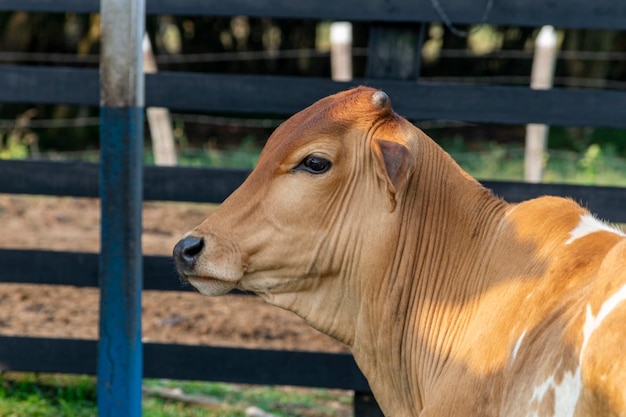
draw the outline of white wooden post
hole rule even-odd
[[[534,53],[530,85],[532,89],[550,89],[553,84],[554,72],[556,60],[556,32],[552,26],[544,26],[540,31],[535,42],[535,53]],[[542,124],[528,124],[526,130],[525,163],[525,180],[528,182],[537,183],[541,182],[543,174],[543,160],[546,150],[546,145],[549,126]]]
[[[331,55],[331,78],[335,81],[351,81],[353,76],[352,61],[352,24],[349,22],[333,22],[330,27]]]
[[[176,152],[174,142],[172,124],[168,108],[148,107],[146,111],[152,144],[155,165],[166,166],[175,166],[177,162]],[[150,74],[158,71],[149,36],[145,34],[142,42],[144,73]]]

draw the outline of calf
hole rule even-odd
[[[295,312],[317,329],[349,345],[385,416],[626,416],[626,236],[620,231],[597,220],[586,210],[567,198],[544,197],[517,204],[507,204],[468,175],[440,148],[421,131],[392,111],[390,100],[384,92],[362,87],[324,98],[286,121],[272,134],[249,178],[210,216],[177,244],[173,253],[179,273],[204,295],[222,295],[236,288],[255,292],[268,302]]]

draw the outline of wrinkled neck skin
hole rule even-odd
[[[295,312],[315,328],[349,345],[357,363],[366,377],[385,415],[392,416],[418,415],[424,406],[423,400],[435,386],[449,356],[454,353],[455,343],[464,337],[468,323],[477,307],[473,297],[486,282],[481,282],[481,262],[468,262],[467,259],[480,259],[493,245],[493,238],[504,217],[507,205],[465,174],[450,157],[431,141],[425,140],[420,143],[415,169],[405,189],[398,193],[396,209],[390,212],[382,207],[378,221],[384,223],[385,234],[381,237],[384,254],[390,254],[388,259],[363,255],[357,250],[369,247],[367,242],[354,241],[348,246],[357,248],[356,252],[345,255],[354,262],[341,268],[339,275],[318,280],[314,286],[283,294],[259,294],[269,302]],[[377,239],[363,231],[363,240]],[[336,310],[329,310],[327,306],[336,306]]]

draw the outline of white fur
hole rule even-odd
[[[526,334],[526,331],[524,331],[518,339],[512,351],[512,359],[515,360]]]
[[[573,417],[574,413],[582,388],[582,380],[580,366],[573,372],[566,372],[560,384],[556,384],[554,375],[548,378],[534,389],[532,400],[540,404],[546,395],[550,390],[554,390],[554,396],[555,400],[554,407],[554,417]],[[532,414],[533,417],[548,417],[539,415],[537,411]]]
[[[583,328],[583,335],[584,337],[581,349],[580,356],[581,363],[584,352],[589,340],[593,333],[602,323],[607,316],[622,302],[626,300],[626,283],[619,290],[605,301],[600,308],[596,316],[594,316],[590,305],[587,305],[586,318]]]
[[[626,234],[620,230],[612,226],[601,221],[590,214],[584,214],[575,228],[570,233],[570,237],[565,244],[568,245],[579,239],[584,237],[590,234],[602,231],[613,233],[617,234],[621,236],[626,236]]]
[[[583,342],[581,349],[579,360],[579,366],[572,372],[566,372],[562,381],[557,386],[554,375],[550,376],[543,382],[535,387],[531,401],[540,404],[543,400],[549,391],[554,390],[555,404],[555,412],[554,417],[572,417],[574,413],[582,388],[582,381],[580,364],[582,363],[584,352],[591,337],[595,330],[600,327],[602,323],[622,302],[626,301],[626,283],[619,290],[604,302],[594,317],[591,306],[587,305],[585,322],[582,329],[583,335]],[[525,334],[523,334],[518,340],[513,350],[513,359],[516,356]],[[547,417],[541,416],[536,411],[530,416],[535,417]]]

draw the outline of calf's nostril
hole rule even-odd
[[[180,261],[184,262],[189,266],[193,265],[202,251],[204,247],[204,239],[201,237],[196,237],[190,236],[182,239],[177,243],[174,249],[174,256]]]

